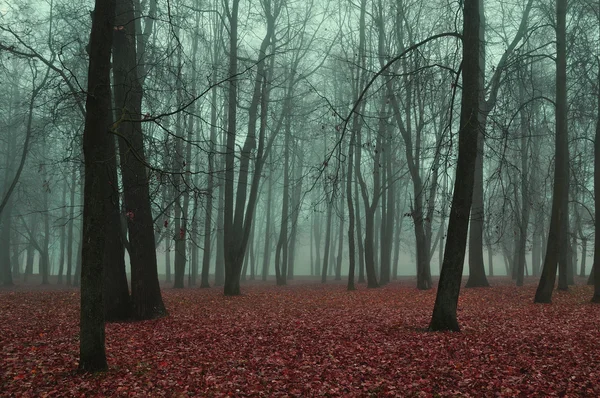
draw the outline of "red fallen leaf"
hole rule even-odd
[[[185,235],[185,230],[184,228],[180,228],[179,235],[180,239],[183,239]]]
[[[167,289],[162,292],[170,317],[144,322],[106,324],[106,342],[109,371],[92,376],[75,372],[78,360],[79,293],[73,290],[59,291],[26,291],[28,286],[20,286],[18,290],[0,290],[0,391],[7,396],[45,396],[53,394],[72,396],[243,396],[425,396],[597,396],[600,392],[600,373],[593,357],[599,336],[600,310],[587,302],[593,288],[581,284],[571,287],[568,293],[556,295],[551,306],[538,306],[531,303],[537,285],[529,278],[523,288],[514,287],[509,278],[490,277],[491,289],[463,290],[459,300],[461,333],[428,333],[423,331],[430,319],[436,291],[416,291],[413,279],[402,279],[378,289],[368,290],[359,284],[356,292],[346,292],[342,285],[313,283],[297,276],[286,288],[247,282],[242,287],[244,296],[223,298],[221,289]]]

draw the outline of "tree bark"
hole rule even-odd
[[[150,203],[148,180],[141,122],[142,110],[142,88],[138,79],[135,43],[136,32],[133,5],[132,0],[118,0],[116,25],[120,28],[114,31],[113,54],[114,95],[117,112],[117,121],[114,126],[120,136],[119,145],[120,162],[124,191],[124,201],[129,235],[132,288],[131,295],[133,307],[133,315],[137,320],[151,319],[164,316],[167,314],[161,295],[158,277],[153,221]]]
[[[534,303],[550,303],[556,278],[556,269],[561,257],[560,242],[560,232],[562,228],[567,228],[564,202],[565,196],[564,192],[568,190],[568,139],[567,126],[566,47],[566,16],[567,0],[557,0],[556,7],[557,26],[556,31],[557,48],[556,65],[556,106],[555,117],[556,121],[555,144],[555,162],[553,196],[550,226],[542,273],[536,292]]]
[[[473,196],[474,173],[477,154],[477,143],[480,130],[479,108],[480,78],[479,53],[481,49],[479,34],[480,13],[479,6],[479,0],[465,0],[463,11],[463,51],[462,72],[463,94],[462,92],[458,156],[453,196],[443,263],[436,298],[429,330],[434,331],[460,331],[457,319],[457,306],[461,283],[469,222],[469,217]]]
[[[105,345],[103,294],[103,269],[104,263],[106,212],[105,200],[109,187],[105,177],[108,138],[110,101],[110,61],[114,22],[115,8],[115,0],[97,0],[93,16],[90,43],[90,58],[88,74],[88,90],[83,145],[85,169],[82,264],[80,325],[80,351],[79,370],[90,372],[103,371],[107,369]]]
[[[131,317],[132,309],[126,272],[125,259],[125,250],[121,233],[119,196],[117,170],[117,155],[115,137],[111,134],[107,139],[107,148],[106,167],[109,178],[109,188],[104,201],[106,219],[110,221],[106,223],[105,230],[106,239],[104,253],[104,276],[103,281],[104,307],[105,321],[110,322],[115,322],[127,320]]]

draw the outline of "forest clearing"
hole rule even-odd
[[[166,288],[162,293],[170,316],[143,322],[106,324],[107,372],[93,374],[77,372],[79,294],[77,290],[32,291],[24,287],[0,290],[0,396],[33,396],[266,396],[407,396],[424,397],[465,396],[600,396],[600,361],[597,355],[600,314],[589,300],[593,290],[582,279],[567,292],[555,292],[552,304],[533,304],[536,282],[528,277],[523,287],[516,287],[509,278],[491,277],[491,288],[462,289],[457,315],[462,326],[461,332],[426,333],[437,290],[417,290],[411,277],[376,289],[367,289],[361,284],[356,291],[347,291],[344,284],[332,283],[325,285],[304,280],[285,286],[255,282],[245,283],[243,296],[225,297],[219,288],[181,290]]]

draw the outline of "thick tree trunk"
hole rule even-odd
[[[142,88],[138,79],[135,43],[136,31],[132,0],[118,0],[116,24],[124,29],[114,30],[113,56],[114,94],[117,111],[117,128],[121,136],[119,143],[120,162],[124,191],[124,201],[129,235],[132,288],[131,295],[133,307],[133,316],[139,320],[156,318],[166,315],[166,309],[162,300],[158,278],[153,221],[150,203],[148,178],[145,164],[146,160],[141,122]]]
[[[484,136],[483,132],[485,128],[487,120],[487,106],[485,96],[485,72],[486,64],[485,33],[486,25],[483,0],[479,0],[480,13],[479,36],[480,45],[479,60],[480,73],[479,80],[480,94],[479,101],[481,110],[478,114],[480,125],[480,130],[478,134],[477,157],[475,164],[475,169],[473,193],[473,201],[471,209],[471,215],[469,233],[469,255],[468,259],[469,271],[469,277],[465,287],[488,287],[489,283],[486,278],[483,254],[484,206],[483,166],[484,152]]]
[[[97,0],[93,16],[90,44],[90,59],[88,75],[88,92],[86,104],[86,114],[83,144],[85,167],[83,234],[80,327],[80,351],[79,370],[91,372],[104,371],[107,367],[105,344],[102,271],[104,264],[106,212],[105,201],[109,191],[105,163],[107,154],[110,100],[110,58],[114,24],[115,0]]]
[[[448,234],[441,273],[432,317],[429,330],[434,331],[460,331],[457,319],[457,306],[461,283],[469,223],[469,217],[473,196],[474,172],[477,154],[477,144],[480,125],[478,116],[479,110],[480,79],[479,54],[481,47],[479,36],[479,27],[480,19],[479,0],[465,0],[463,11],[463,69],[462,73],[463,89],[461,107],[458,156],[453,197],[449,221]]]
[[[109,322],[114,321],[123,321],[131,317],[132,309],[125,264],[125,251],[121,235],[119,194],[118,187],[116,149],[115,137],[111,134],[107,139],[106,145],[107,149],[106,167],[109,180],[109,188],[104,200],[105,216],[108,221],[105,227],[106,238],[104,252],[104,276],[103,280],[104,308],[105,320]]]

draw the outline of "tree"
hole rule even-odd
[[[479,0],[465,0],[463,8],[463,25],[462,92],[458,156],[451,209],[443,263],[432,318],[429,327],[429,331],[460,331],[457,319],[457,306],[461,283],[466,246],[469,217],[473,196],[473,188],[478,136],[480,132],[479,106],[480,78],[479,54],[481,47],[479,36],[479,27],[480,19]]]
[[[550,226],[542,273],[534,299],[534,303],[550,303],[556,278],[557,264],[566,260],[566,247],[562,247],[561,230],[568,228],[568,207],[565,202],[568,194],[568,146],[567,113],[566,50],[566,18],[567,0],[556,0],[556,38],[557,44],[556,69],[555,152],[554,184]]]
[[[239,0],[232,0],[231,5],[226,5],[226,14],[230,24],[229,55],[228,119],[226,133],[225,178],[224,184],[223,235],[225,273],[224,294],[229,296],[240,295],[240,277],[254,215],[263,165],[275,135],[271,136],[268,144],[265,143],[267,108],[266,110],[268,90],[264,81],[266,75],[265,66],[266,51],[275,32],[275,22],[282,8],[280,2],[265,1],[262,5],[267,21],[267,29],[260,48],[256,64],[257,70],[253,86],[252,97],[248,112],[248,131],[239,156],[237,189],[234,189],[236,162],[236,145],[238,94],[238,82],[235,78],[238,73],[238,26]],[[259,103],[261,107],[260,130],[257,138],[256,130]],[[255,159],[253,173],[250,172],[251,157]]]
[[[158,278],[153,221],[150,204],[149,189],[146,167],[146,161],[141,123],[142,91],[141,83],[138,78],[135,42],[136,32],[133,4],[131,0],[117,0],[117,15],[113,53],[114,95],[117,114],[115,125],[119,138],[119,152],[124,191],[124,201],[129,237],[131,267],[133,316],[137,319],[150,319],[166,315],[166,310],[162,300]]]
[[[108,145],[111,101],[110,90],[110,62],[116,4],[115,0],[96,0],[92,21],[90,41],[90,52],[88,88],[83,146],[85,168],[83,234],[81,283],[80,348],[79,370],[93,372],[107,370],[105,347],[104,315],[102,285],[103,262],[105,245],[105,208],[103,199],[108,193],[109,182],[106,178],[106,168],[105,164]]]
[[[529,0],[525,6],[517,32],[510,43],[506,43],[507,48],[494,68],[494,72],[489,84],[489,96],[486,100],[485,77],[485,65],[486,61],[485,38],[486,25],[484,14],[484,1],[480,0],[480,14],[481,19],[479,29],[481,47],[479,60],[480,66],[480,111],[479,115],[481,128],[478,143],[478,152],[475,175],[475,183],[469,234],[469,278],[465,287],[484,287],[489,286],[485,273],[483,254],[484,209],[483,176],[484,137],[488,116],[496,105],[502,75],[506,69],[509,58],[514,52],[516,47],[527,32],[530,11],[534,0]]]

